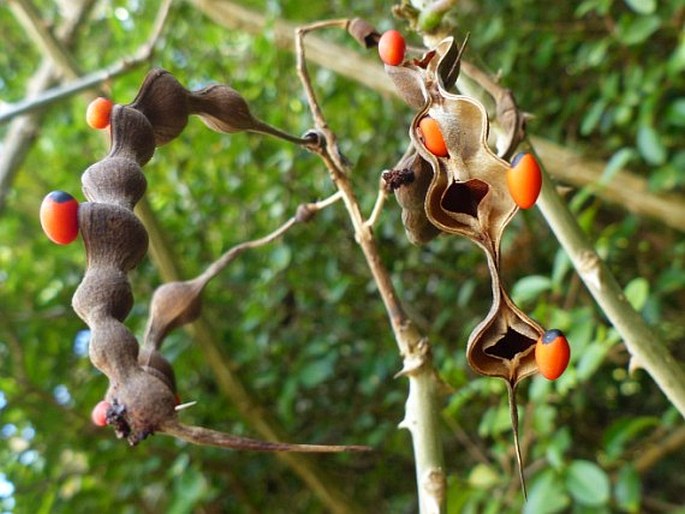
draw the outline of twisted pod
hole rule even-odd
[[[509,403],[521,484],[525,497],[526,489],[522,469],[522,458],[518,436],[518,414],[514,396],[516,386],[522,379],[537,372],[536,349],[543,337],[543,328],[518,308],[510,298],[502,283],[500,268],[500,242],[503,231],[518,209],[507,181],[512,166],[491,150],[488,141],[490,125],[485,108],[479,101],[468,96],[450,93],[448,89],[455,84],[460,68],[460,61],[465,43],[459,49],[452,38],[448,36],[422,58],[395,66],[386,64],[386,71],[395,84],[401,96],[416,112],[409,131],[415,154],[407,167],[414,179],[393,188],[402,210],[403,223],[410,240],[418,244],[427,242],[441,232],[463,236],[477,244],[485,253],[491,278],[492,292],[491,309],[470,335],[466,349],[467,361],[478,374],[503,378],[508,386]],[[496,142],[503,155],[508,155],[520,140],[522,133],[521,118],[507,111],[503,121],[508,125],[504,139]],[[517,113],[510,95],[506,106]]]
[[[155,432],[165,433],[199,444],[267,451],[331,452],[369,449],[357,446],[304,445],[261,441],[238,437],[202,427],[187,426],[178,421],[175,408],[178,403],[175,377],[171,365],[158,350],[168,330],[197,316],[200,305],[183,307],[179,318],[172,307],[184,294],[176,288],[167,288],[163,306],[153,300],[152,315],[156,316],[154,337],[149,334],[142,352],[137,340],[123,323],[133,307],[133,297],[127,273],[138,265],[148,250],[148,233],[132,210],[145,192],[148,183],[141,168],[153,157],[156,147],[167,143],[179,135],[187,124],[189,115],[196,114],[212,129],[223,132],[251,131],[265,133],[305,146],[315,144],[313,140],[294,137],[253,117],[245,101],[236,91],[225,85],[213,85],[194,92],[187,90],[168,72],[155,68],[147,76],[132,104],[114,106],[111,113],[110,151],[106,157],[89,167],[82,175],[82,189],[87,200],[78,207],[78,222],[87,254],[85,274],[72,299],[74,311],[91,329],[89,356],[94,366],[104,373],[110,381],[105,400],[104,421],[113,427],[117,436],[134,445]],[[162,313],[167,307],[175,314],[171,318]]]

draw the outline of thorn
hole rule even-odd
[[[189,401],[191,402],[186,402],[175,406],[174,409],[177,412],[191,407],[197,404],[197,401]]]

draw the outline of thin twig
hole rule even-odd
[[[384,182],[381,178],[377,198],[371,213],[368,219],[366,220],[365,225],[370,228],[374,226],[378,221],[382,212],[384,205],[388,195],[388,192],[384,184]]]
[[[39,131],[40,119],[38,112],[16,118],[9,126],[6,136],[2,143],[3,150],[0,154],[0,212],[4,207],[6,198],[18,169],[19,169]],[[75,4],[74,9],[70,17],[62,21],[56,29],[57,39],[65,45],[69,45],[77,28],[86,17],[95,0],[85,0]],[[28,97],[36,96],[51,86],[60,74],[51,59],[46,58],[42,62],[38,70],[31,78],[26,89]]]
[[[421,335],[418,329],[405,313],[388,273],[381,259],[370,224],[364,221],[356,196],[349,180],[348,165],[339,154],[335,135],[329,128],[315,94],[306,66],[304,38],[310,31],[329,26],[340,26],[335,24],[318,23],[296,29],[296,44],[295,42],[298,75],[303,85],[316,127],[323,139],[318,153],[328,170],[332,180],[341,193],[354,230],[355,237],[362,250],[384,304],[400,353],[404,357],[403,368],[399,374],[407,377],[409,381],[409,393],[407,399],[404,419],[399,426],[410,430],[414,450],[420,514],[441,514],[445,508],[446,484],[442,443],[439,433],[438,398],[440,387],[433,367],[430,346],[427,339]],[[376,212],[371,218],[378,217]]]
[[[132,56],[120,60],[100,70],[88,74],[63,85],[46,91],[34,97],[30,97],[7,106],[0,112],[0,123],[6,122],[19,115],[33,112],[43,108],[55,102],[69,97],[81,92],[98,86],[110,79],[125,73],[135,67],[147,61],[152,57],[155,46],[160,37],[173,0],[164,0],[159,10],[149,38]],[[68,55],[61,45],[50,45],[42,48],[43,51],[52,57],[56,52],[56,48],[61,49],[61,54]],[[70,67],[68,71],[62,71],[72,76],[78,76],[77,71]],[[71,61],[62,59],[55,64],[60,65]]]
[[[47,29],[47,25],[43,22],[37,9],[29,0],[9,0],[9,6],[17,20],[22,26],[25,32],[39,49],[43,55],[47,55],[53,62],[62,76],[73,79],[79,75],[75,72],[78,66],[72,55],[62,50],[63,45],[51,31]]]
[[[319,211],[333,204],[339,200],[342,195],[338,192],[321,201],[305,204],[298,208],[298,212],[279,227],[270,233],[258,239],[243,242],[234,246],[227,251],[209,266],[199,275],[194,279],[204,287],[208,282],[222,271],[225,267],[242,253],[247,250],[257,248],[268,244],[279,238],[297,223],[307,221]]]

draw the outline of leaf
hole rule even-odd
[[[610,496],[610,484],[609,479],[605,471],[596,464],[592,462],[584,460],[574,460],[569,466],[566,471],[566,486],[574,500],[580,504],[588,506],[601,506],[608,503]]]
[[[650,286],[648,281],[641,277],[637,277],[627,284],[624,290],[624,293],[628,301],[636,311],[640,311],[646,303],[649,296]]]
[[[300,371],[300,381],[305,388],[310,388],[315,386],[334,376],[335,363],[337,362],[337,354],[331,353],[325,357],[305,365]]]
[[[626,15],[621,18],[617,25],[617,36],[620,41],[626,45],[636,45],[644,42],[661,27],[661,20],[657,15],[637,17]]]
[[[603,445],[607,458],[613,461],[620,458],[629,442],[633,441],[640,433],[648,429],[659,425],[659,418],[648,416],[633,418],[626,418],[618,420],[611,425],[606,431],[603,437]]]
[[[624,0],[630,9],[639,14],[647,15],[648,14],[652,14],[656,11],[657,4],[656,0]]]
[[[512,299],[518,304],[536,300],[543,292],[550,290],[552,286],[552,282],[549,277],[541,275],[530,275],[517,281],[512,290]]]
[[[476,465],[469,474],[468,481],[471,486],[481,489],[488,489],[494,487],[500,480],[500,478],[492,467],[482,463]]]
[[[606,184],[615,176],[617,172],[624,168],[629,161],[637,154],[633,148],[624,147],[613,154],[609,160],[601,176],[601,182]]]
[[[670,103],[666,111],[666,121],[670,124],[674,126],[681,127],[685,127],[685,98],[679,98]]]
[[[565,492],[561,481],[556,473],[551,470],[547,470],[534,482],[530,490],[527,501],[521,514],[550,514],[563,511],[570,503],[569,497]]]
[[[642,488],[639,475],[632,465],[626,465],[619,470],[614,491],[617,506],[622,510],[631,513],[639,513],[642,493]]]
[[[653,165],[661,165],[666,161],[667,155],[666,149],[663,144],[660,136],[656,130],[651,125],[641,125],[637,134],[637,146],[638,150],[647,163]]]
[[[589,344],[582,354],[576,365],[576,373],[577,377],[581,382],[589,379],[597,371],[610,347],[609,345],[599,342]]]
[[[606,102],[603,100],[599,100],[592,105],[589,110],[587,110],[581,124],[580,131],[581,135],[589,135],[598,125],[602,115],[604,114],[606,107]]]

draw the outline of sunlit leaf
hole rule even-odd
[[[566,471],[565,480],[566,486],[573,499],[580,504],[590,506],[601,506],[608,503],[610,496],[610,484],[609,479],[605,471],[596,464],[592,462],[584,460],[574,460],[569,466]]]

